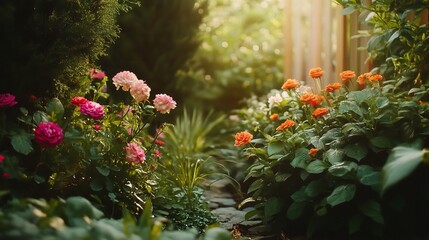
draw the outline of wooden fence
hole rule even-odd
[[[305,81],[311,86],[313,82],[308,75],[308,71],[312,68],[317,67],[322,67],[325,73],[322,79],[324,84],[337,81],[339,80],[339,73],[344,70],[353,70],[358,74],[369,71],[369,66],[365,63],[368,56],[366,46],[368,38],[351,38],[358,34],[358,29],[365,29],[358,18],[358,13],[346,16],[341,14],[342,6],[338,5],[331,0],[285,0],[285,34],[284,38],[285,44],[285,65],[284,67],[285,79],[292,78]]]

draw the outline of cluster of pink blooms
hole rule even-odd
[[[59,127],[56,123],[50,122],[42,122],[35,128],[34,133],[34,138],[36,142],[38,142],[41,147],[46,148],[52,148],[62,143],[63,137],[63,132],[60,126]]]
[[[145,162],[146,156],[144,151],[140,146],[138,143],[134,142],[130,143],[128,143],[125,147],[126,154],[126,158],[129,163],[140,164]]]
[[[151,89],[150,88],[143,80],[139,80],[135,74],[129,71],[124,71],[117,73],[112,79],[113,83],[116,87],[118,89],[122,87],[122,90],[126,91],[130,91],[131,96],[138,102],[140,102],[145,101],[149,99]]]
[[[17,104],[17,102],[15,100],[15,96],[11,94],[7,93],[3,94],[0,94],[0,107],[11,107]]]
[[[104,116],[105,112],[103,106],[96,102],[90,101],[83,97],[74,97],[71,101],[72,105],[79,107],[80,107],[80,112],[85,115],[97,120],[101,120]]]

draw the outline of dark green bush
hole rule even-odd
[[[90,82],[85,78],[89,69],[94,67],[98,58],[104,55],[108,46],[118,37],[119,28],[116,22],[116,17],[121,11],[130,9],[130,3],[135,3],[135,0],[120,1],[116,0],[90,0],[82,1],[74,0],[70,1],[62,0],[57,1],[49,0],[5,0],[0,2],[0,29],[1,33],[0,46],[2,73],[2,80],[0,86],[3,92],[10,92],[15,94],[21,103],[27,100],[30,95],[34,95],[38,97],[58,97],[62,100],[69,101],[71,96],[79,95],[82,91],[89,87]]]

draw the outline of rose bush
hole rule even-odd
[[[45,106],[32,112],[18,105],[12,94],[0,94],[1,106],[21,113],[17,121],[8,117],[6,110],[1,109],[0,151],[2,158],[0,172],[8,178],[0,183],[0,188],[8,193],[9,198],[3,198],[3,202],[14,197],[64,197],[78,195],[89,199],[104,211],[107,216],[119,216],[124,208],[135,214],[140,212],[146,199],[153,198],[158,186],[157,166],[163,152],[160,138],[165,127],[164,123],[158,127],[158,131],[150,135],[152,121],[158,112],[165,114],[176,106],[176,102],[167,95],[163,94],[160,102],[158,97],[154,99],[155,108],[150,102],[150,88],[132,72],[124,71],[115,75],[113,82],[117,88],[130,92],[130,97],[121,102],[102,105],[101,102],[107,102],[109,96],[106,90],[107,77],[102,71],[93,69],[89,73],[92,83],[85,96],[75,96],[67,103],[63,104],[58,99],[54,99]]]
[[[422,223],[428,221],[429,208],[424,203],[429,201],[427,184],[429,169],[424,163],[428,163],[429,107],[421,101],[425,94],[409,94],[391,91],[390,83],[384,84],[380,74],[366,73],[357,76],[351,71],[345,71],[340,76],[342,83],[333,83],[322,89],[319,82],[323,72],[320,68],[310,70],[310,75],[314,78],[316,89],[305,88],[302,84],[289,84],[290,80],[286,81],[281,90],[276,90],[260,100],[249,101],[249,108],[238,111],[240,131],[246,130],[254,136],[249,145],[238,145],[242,158],[248,158],[251,163],[247,170],[248,192],[251,196],[242,202],[243,207],[252,202],[256,210],[248,213],[247,217],[260,216],[278,231],[284,231],[286,235],[305,234],[311,239],[365,239],[396,238],[399,233],[408,237],[427,238],[427,233]]]

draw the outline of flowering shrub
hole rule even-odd
[[[146,199],[153,197],[157,186],[157,163],[161,156],[161,137],[164,125],[159,126],[158,131],[153,135],[149,134],[149,128],[157,113],[157,108],[161,114],[167,113],[177,105],[169,95],[161,95],[169,101],[155,101],[158,108],[151,105],[149,99],[150,88],[130,71],[119,72],[113,79],[115,85],[125,91],[130,91],[130,97],[121,102],[102,106],[101,102],[107,102],[106,84],[108,80],[103,71],[92,69],[89,74],[92,84],[85,96],[76,96],[63,105],[58,99],[54,99],[43,108],[32,113],[16,104],[13,94],[0,94],[1,105],[22,112],[18,122],[7,118],[6,112],[0,112],[2,119],[0,145],[1,161],[0,172],[9,178],[0,184],[1,189],[9,192],[11,197],[45,197],[58,196],[63,197],[79,195],[90,199],[110,215],[121,214],[121,208],[126,208],[133,213],[139,213]]]
[[[333,83],[322,89],[321,82],[324,70],[317,68],[311,70],[309,75],[314,78],[316,89],[310,89],[287,80],[280,91],[276,90],[258,102],[252,101],[250,108],[237,111],[241,120],[241,131],[246,130],[255,137],[247,144],[236,144],[242,151],[242,155],[253,161],[247,170],[246,180],[251,182],[247,192],[252,195],[241,204],[254,202],[256,210],[247,214],[249,217],[259,215],[274,226],[290,235],[306,232],[309,238],[320,239],[346,239],[353,237],[364,239],[397,236],[398,232],[407,231],[408,236],[427,236],[421,222],[427,222],[429,208],[423,203],[428,201],[427,167],[419,165],[428,161],[429,107],[419,101],[425,94],[416,95],[392,92],[388,84],[384,85],[382,75],[367,73],[357,76],[351,71],[345,71],[340,76],[342,83]],[[412,223],[404,225],[397,225],[405,218]],[[413,184],[414,191],[402,184]]]

